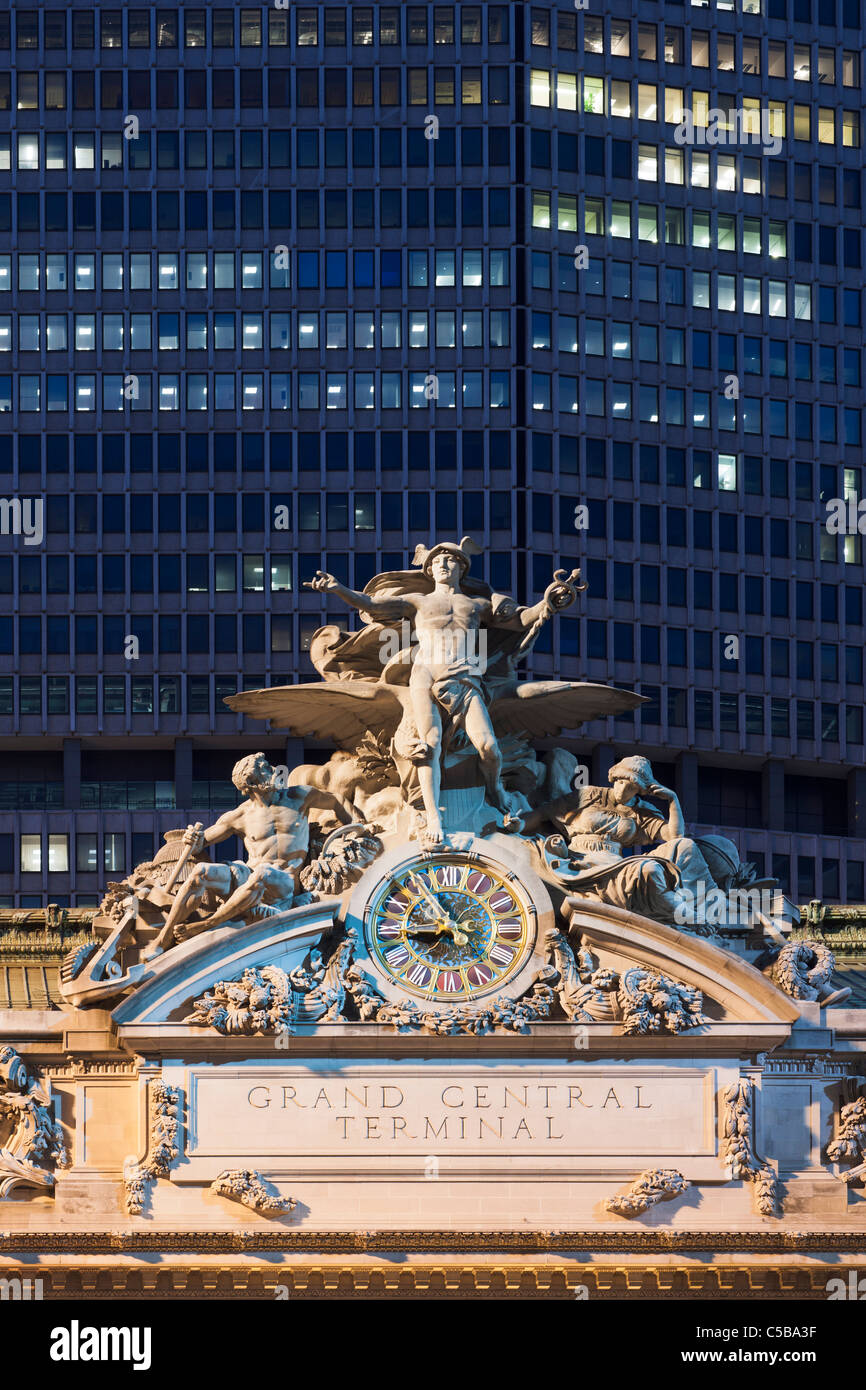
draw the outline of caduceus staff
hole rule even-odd
[[[579,582],[581,570],[573,569],[569,575],[564,569],[554,571],[553,581],[547,586],[542,599],[544,606],[539,616],[527,630],[513,655],[515,659],[529,652],[537,639],[543,626],[554,614],[563,610],[576,601],[578,593],[586,591],[588,584]]]

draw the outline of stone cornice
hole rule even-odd
[[[866,1253],[866,1225],[859,1232],[848,1229],[780,1230],[776,1229],[677,1231],[657,1229],[628,1229],[551,1232],[503,1231],[394,1231],[201,1230],[153,1229],[105,1230],[7,1231],[0,1233],[0,1259],[35,1253],[67,1253],[84,1256],[155,1251],[167,1254],[192,1253],[197,1255],[263,1252],[309,1254],[444,1253],[510,1253],[528,1255],[566,1252],[578,1256],[599,1253],[750,1253],[814,1255]]]

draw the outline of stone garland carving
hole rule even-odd
[[[516,1032],[525,1032],[529,1025],[548,1017],[555,997],[554,989],[545,981],[553,975],[552,970],[549,976],[536,979],[530,992],[516,1000],[500,995],[482,1008],[456,1007],[444,1013],[425,1011],[412,1000],[403,1000],[395,1004],[381,1002],[375,1016],[377,1022],[392,1025],[398,1028],[419,1028],[441,1036],[464,1034],[486,1034],[500,1028]]]
[[[293,1010],[293,994],[289,977],[280,967],[267,966],[260,968],[248,967],[236,981],[218,981],[211,990],[193,1002],[193,1012],[184,1019],[185,1024],[213,1027],[223,1035],[261,1036],[292,1032],[290,1020]]]
[[[217,1195],[239,1202],[256,1211],[263,1213],[287,1213],[292,1211],[298,1203],[291,1197],[284,1198],[271,1194],[260,1172],[253,1170],[223,1170],[210,1185],[210,1190]]]
[[[311,1003],[323,1006],[327,1012],[309,1015],[323,1021],[346,1022],[343,1011],[347,995],[351,998],[362,1021],[374,1021],[401,1029],[416,1028],[442,1035],[489,1033],[497,1028],[523,1032],[529,1024],[548,1017],[555,997],[552,986],[556,978],[555,970],[548,968],[533,982],[532,990],[516,1001],[499,995],[484,1007],[457,1007],[443,1013],[426,1010],[413,1000],[405,999],[393,1004],[387,1002],[353,959],[357,938],[356,931],[350,927],[325,966],[320,951],[311,952],[309,969],[298,968],[289,975],[294,988],[305,995],[303,1002],[309,1012]]]
[[[827,1147],[827,1155],[831,1162],[859,1161],[858,1166],[840,1175],[843,1181],[851,1185],[859,1179],[866,1184],[866,1097],[861,1096],[850,1103],[843,1105],[841,1110],[839,1131],[836,1137]]]
[[[131,1215],[141,1215],[148,1185],[159,1177],[167,1177],[172,1164],[178,1155],[178,1131],[182,1102],[181,1089],[166,1085],[161,1081],[155,1081],[150,1090],[150,1107],[151,1127],[148,1154],[144,1162],[134,1167],[125,1177],[125,1195],[127,1212]]]
[[[815,940],[802,938],[783,945],[772,967],[771,977],[776,986],[792,998],[812,1002],[820,1000],[823,1004],[838,1003],[849,997],[851,992],[849,988],[833,991],[829,988],[836,966],[835,955],[826,945]]]
[[[613,970],[599,969],[588,947],[580,945],[577,960],[567,935],[556,929],[551,929],[545,940],[559,978],[554,987],[560,1006],[571,1022],[596,1022],[611,1023],[615,1021],[614,995],[619,986],[619,975]]]
[[[668,1032],[676,1034],[704,1024],[708,1021],[702,1012],[702,992],[656,972],[635,966],[627,971],[621,978],[617,999],[622,1010],[622,1024],[625,1035],[642,1035],[655,1032]]]
[[[606,1210],[628,1217],[640,1214],[663,1199],[667,1199],[680,1195],[688,1189],[689,1183],[677,1169],[653,1169],[644,1171],[634,1181],[626,1193],[617,1195],[607,1200],[604,1205]]]
[[[362,823],[342,827],[326,839],[318,857],[300,872],[300,880],[303,887],[311,893],[321,896],[339,895],[356,882],[382,851],[382,842]]]
[[[730,1164],[733,1178],[751,1181],[754,1185],[754,1198],[757,1211],[764,1216],[776,1215],[777,1208],[777,1179],[772,1167],[756,1155],[753,1148],[753,1086],[750,1080],[742,1078],[726,1088],[723,1094],[724,1107],[722,1154]]]
[[[11,1045],[0,1048],[0,1199],[7,1197],[16,1187],[25,1186],[52,1188],[55,1182],[54,1174],[36,1160],[53,1163],[58,1167],[67,1167],[68,1160],[60,1126],[53,1116],[49,1094],[37,1077],[30,1074],[24,1061]],[[3,1139],[9,1120],[12,1124],[11,1133]]]

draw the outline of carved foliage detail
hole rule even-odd
[[[289,978],[280,967],[266,966],[262,968],[247,968],[236,981],[218,981],[211,990],[193,1002],[193,1012],[183,1020],[187,1024],[212,1027],[224,1035],[261,1035],[291,1032],[292,990]]]
[[[59,1123],[54,1119],[48,1092],[36,1076],[30,1074],[23,1060],[11,1045],[0,1048],[0,1199],[6,1197],[18,1186],[53,1188],[55,1179],[52,1172],[41,1164],[47,1162],[65,1168],[68,1160]]]
[[[771,1166],[755,1154],[753,1144],[753,1113],[754,1089],[751,1080],[742,1078],[726,1088],[723,1096],[724,1108],[722,1156],[731,1164],[732,1178],[749,1180],[755,1184],[754,1193],[756,1209],[761,1215],[770,1216],[777,1214],[777,1182],[775,1173]]]
[[[858,1167],[842,1174],[842,1179],[847,1183],[854,1183],[859,1179],[866,1183],[866,1097],[861,1096],[850,1103],[843,1105],[841,1110],[839,1131],[836,1137],[827,1147],[827,1155],[831,1162],[859,1161]]]
[[[652,1169],[641,1173],[634,1181],[626,1193],[617,1195],[605,1202],[605,1209],[627,1217],[638,1215],[662,1200],[677,1196],[686,1191],[689,1185],[687,1181],[679,1171],[674,1169]]]
[[[166,1085],[161,1081],[155,1081],[150,1090],[150,1114],[151,1122],[149,1151],[146,1160],[127,1172],[125,1180],[126,1210],[131,1215],[141,1214],[148,1186],[159,1177],[167,1176],[174,1161],[178,1155],[178,1133],[182,1102],[181,1089]]]
[[[627,1035],[667,1032],[676,1034],[708,1022],[702,1011],[702,992],[656,972],[635,966],[624,973],[621,979],[618,998],[623,1014],[623,1031]]]
[[[816,941],[802,939],[790,942],[783,946],[773,965],[772,974],[773,982],[785,993],[795,999],[814,1001],[820,998],[829,984],[836,967],[835,957],[828,947]]]
[[[424,1011],[412,1000],[403,1000],[396,1004],[381,1004],[376,1014],[376,1021],[400,1028],[419,1028],[438,1035],[485,1034],[500,1028],[515,1032],[525,1031],[529,1025],[548,1017],[555,997],[553,988],[546,983],[546,976],[535,980],[531,992],[515,1000],[499,995],[484,1007],[456,1007],[446,1012]]]
[[[270,1214],[291,1212],[298,1203],[291,1197],[283,1198],[272,1194],[260,1173],[254,1170],[223,1170],[211,1184],[210,1190],[217,1195],[237,1201],[254,1210]]]

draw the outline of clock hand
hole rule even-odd
[[[442,922],[453,931],[457,929],[457,925],[444,906],[430,891],[423,882],[413,874],[410,880],[415,891],[435,910],[438,920]]]

